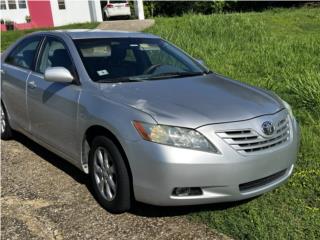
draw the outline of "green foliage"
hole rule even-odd
[[[221,12],[226,9],[231,5],[236,2],[216,1],[155,1],[148,1],[144,3],[145,14],[147,18],[158,16],[170,16],[181,15],[187,13],[198,13],[209,14]]]
[[[205,1],[145,1],[144,4],[145,14],[147,18],[152,18],[156,16],[180,16],[187,13],[193,13],[210,14],[226,12],[256,11],[261,11],[272,8],[278,7],[295,7],[300,6],[306,3],[301,2],[283,1],[218,1],[209,0]]]
[[[320,89],[320,8],[303,8],[299,9],[275,9],[259,13],[243,13],[204,15],[197,15],[187,14],[182,17],[166,18],[156,18],[156,24],[147,31],[159,35],[190,53],[196,58],[204,60],[211,70],[247,83],[274,91],[282,98],[291,104],[301,126],[302,138],[300,152],[294,173],[287,184],[273,191],[246,203],[223,210],[216,210],[194,213],[190,217],[237,239],[319,239],[320,235]]]
[[[153,18],[155,16],[155,12],[156,4],[158,3],[151,1],[147,1],[149,2],[144,2],[144,13],[146,18]]]
[[[77,29],[75,28],[82,29],[89,29],[94,28],[99,24],[97,23],[81,23],[79,24],[74,24],[62,26],[54,28],[39,29],[19,30],[3,32],[1,32],[1,47],[0,51],[2,51],[7,48],[11,44],[19,38],[29,33],[36,31],[46,30],[63,29]]]

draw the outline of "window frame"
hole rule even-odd
[[[10,10],[14,10],[18,9],[17,2],[16,0],[8,0],[8,9]],[[9,7],[12,6],[13,6],[13,3],[15,7],[13,8]]]
[[[0,7],[1,5],[0,9],[3,10],[7,10],[8,8],[6,1],[7,0],[1,0],[0,3]]]
[[[38,58],[39,51],[43,41],[44,41],[44,37],[41,35],[37,35],[35,36],[29,36],[23,39],[16,44],[10,51],[7,55],[4,61],[4,63],[8,64],[8,65],[12,66],[26,70],[30,71],[34,71],[37,58]],[[9,62],[8,61],[9,57],[18,49],[19,49],[21,45],[27,43],[25,42],[30,42],[38,38],[39,38],[40,40],[35,51],[35,52],[32,63],[30,67],[30,68],[25,67],[18,65],[13,64]]]
[[[34,66],[34,72],[43,76],[45,75],[39,71],[38,72],[40,65],[40,61],[43,55],[43,51],[44,53],[46,43],[51,39],[58,41],[64,46],[67,51],[67,53],[72,63],[73,73],[71,71],[71,73],[74,78],[73,83],[75,83],[77,85],[81,85],[81,84],[77,68],[76,69],[76,65],[72,56],[69,48],[63,39],[57,36],[46,34],[48,35],[45,35],[38,52],[36,60]]]
[[[25,0],[19,0],[17,1],[18,9],[27,9],[27,1]]]
[[[66,5],[65,0],[57,0],[58,5],[58,9],[61,10],[65,10],[66,9]]]

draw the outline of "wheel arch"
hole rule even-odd
[[[89,154],[90,150],[93,139],[97,136],[105,136],[109,138],[115,143],[119,150],[123,159],[125,164],[128,171],[130,182],[130,190],[132,198],[134,199],[133,183],[133,179],[130,165],[126,154],[123,147],[118,139],[110,130],[105,127],[98,125],[93,125],[88,128],[85,132],[83,139],[82,146],[82,151],[81,162],[83,171],[87,174],[89,174],[89,166],[88,168]]]
[[[103,126],[99,125],[93,125],[89,127],[88,127],[84,134],[82,144],[82,165],[88,164],[88,156],[91,146],[93,139],[97,136],[105,136],[111,139],[116,145],[121,153],[122,156],[126,162],[126,166],[130,168],[126,154],[119,140],[114,133],[107,128]],[[89,172],[84,169],[87,174]]]
[[[119,150],[126,166],[129,176],[131,185],[130,187],[132,196],[134,197],[133,192],[133,178],[130,165],[126,154],[119,140],[115,135],[115,134],[105,127],[98,125],[93,125],[88,128],[85,132],[83,139],[82,146],[82,155],[81,160],[82,168],[87,175],[89,172],[88,164],[89,158],[89,154],[91,147],[92,142],[95,137],[98,136],[105,136],[112,140],[115,143]]]

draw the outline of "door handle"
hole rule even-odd
[[[0,69],[0,73],[3,74],[5,74],[5,71],[2,69]]]
[[[36,81],[31,81],[29,82],[28,83],[28,87],[31,89],[33,89],[37,87],[36,83],[34,82]]]

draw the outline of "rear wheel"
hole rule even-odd
[[[4,108],[3,104],[1,102],[1,108],[0,112],[1,116],[1,139],[6,140],[10,139],[12,136],[12,132],[11,128],[9,124],[8,117],[5,109]]]
[[[121,213],[130,209],[131,202],[130,189],[130,181],[129,174],[121,154],[118,148],[113,141],[106,137],[102,136],[94,138],[90,152],[89,159],[89,171],[92,184],[95,193],[98,201],[107,211],[114,213]]]

